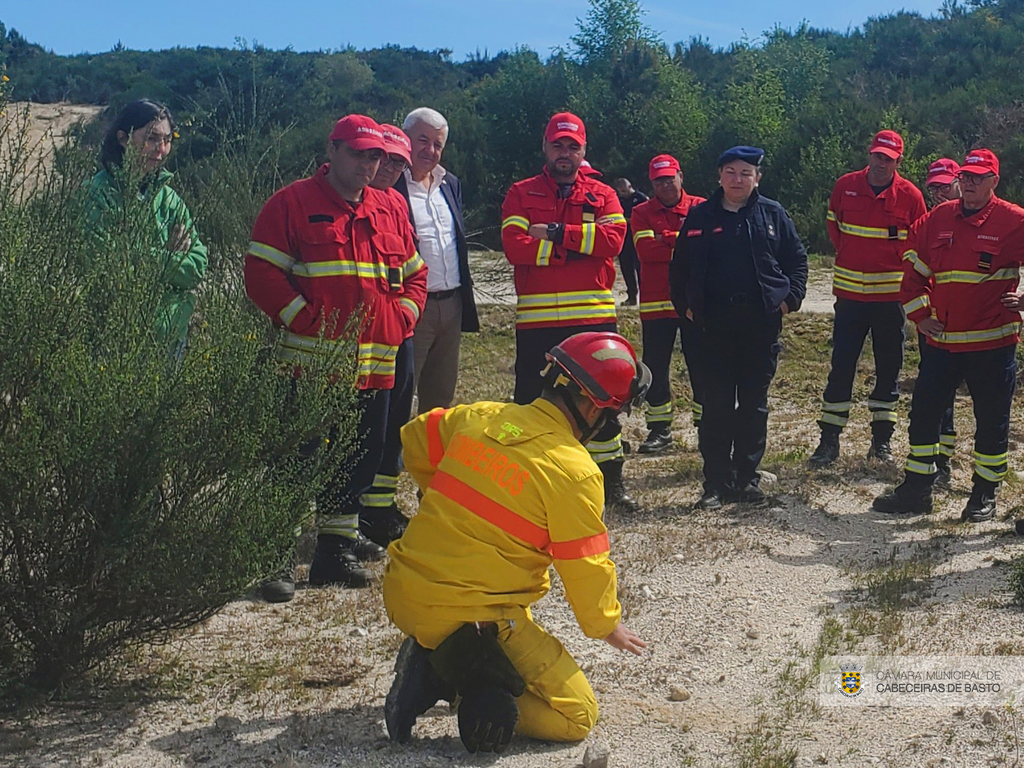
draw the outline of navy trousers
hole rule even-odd
[[[700,340],[701,360],[699,367],[704,387],[704,411],[699,430],[700,449],[704,462],[705,490],[722,491],[732,487],[741,488],[758,480],[757,470],[765,452],[768,410],[768,390],[776,372],[780,349],[781,313],[766,314],[759,306],[734,306],[724,309],[722,315],[708,319]]]
[[[872,419],[872,431],[890,437],[896,423],[897,383],[902,364],[905,338],[905,314],[899,301],[861,302],[837,297],[835,304],[831,368],[823,398],[822,414],[819,423],[822,429],[841,430],[848,423],[856,368],[867,336],[871,333],[875,367],[875,386],[869,397],[868,404]]]

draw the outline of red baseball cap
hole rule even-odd
[[[353,149],[359,151],[373,149],[388,151],[381,126],[369,116],[353,114],[344,117],[337,121],[329,137],[331,141],[341,140],[347,144]]]
[[[935,185],[944,185],[952,183],[955,179],[960,170],[960,166],[953,160],[948,158],[941,158],[930,165],[928,169],[926,180],[926,186]]]
[[[680,169],[680,164],[675,158],[667,154],[662,154],[654,157],[649,164],[649,179],[652,181],[658,178],[669,176],[674,176]]]
[[[879,152],[893,159],[897,159],[903,154],[904,142],[902,138],[897,132],[890,130],[882,130],[875,135],[869,149],[869,153]]]
[[[579,172],[586,176],[597,177],[603,176],[601,172],[592,166],[592,165],[587,159],[583,159],[580,165]]]
[[[561,112],[552,116],[547,126],[544,137],[545,141],[552,142],[560,138],[566,137],[571,138],[582,145],[586,145],[586,131],[583,121],[574,114],[567,112]]]
[[[999,160],[993,152],[987,149],[982,148],[970,151],[965,158],[964,162],[960,168],[960,173],[965,174],[984,175],[990,173],[999,175]]]
[[[396,154],[401,156],[407,163],[411,163],[411,141],[402,129],[390,124],[380,124],[382,130],[386,151],[390,154]]]

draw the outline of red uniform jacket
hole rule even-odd
[[[910,225],[926,213],[926,209],[922,194],[913,184],[896,173],[891,186],[876,196],[867,181],[867,168],[844,175],[836,183],[831,197],[827,216],[829,233],[837,254],[832,291],[836,296],[857,301],[898,301],[900,296],[900,283],[903,272],[902,258]]]
[[[688,195],[684,190],[680,200],[673,208],[667,208],[655,197],[635,207],[632,212],[631,223],[634,242],[641,266],[640,275],[640,316],[642,321],[678,317],[672,304],[670,293],[669,268],[679,231],[690,207],[705,201],[703,197]]]
[[[326,342],[340,338],[353,315],[359,318],[356,385],[360,389],[389,389],[394,385],[396,351],[418,320],[426,299],[426,266],[417,251],[405,203],[388,193],[367,187],[360,203],[354,205],[342,199],[328,183],[325,164],[309,179],[299,180],[278,191],[263,207],[254,225],[245,266],[246,290],[250,297],[283,330],[280,351],[282,361],[299,365],[311,361],[322,332]]]
[[[517,329],[591,325],[614,322],[616,317],[612,288],[615,277],[614,259],[623,247],[627,226],[619,199],[612,188],[591,177],[579,174],[567,198],[559,199],[557,186],[545,168],[544,173],[513,184],[502,205],[502,241],[506,257],[513,266],[517,301]],[[564,239],[560,245],[530,237],[527,230],[531,224],[565,223]]]
[[[905,257],[901,296],[908,317],[916,323],[932,316],[944,325],[943,331],[927,343],[954,352],[976,351],[1017,344],[1021,325],[1019,312],[1003,306],[1000,301],[1002,294],[1017,290],[1020,266],[1024,261],[1024,209],[995,197],[989,205],[969,218],[963,217],[961,200],[949,201],[936,207],[913,227]]]

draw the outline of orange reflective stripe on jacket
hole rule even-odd
[[[550,544],[549,551],[554,559],[567,560],[578,559],[599,554],[610,551],[610,544],[607,531],[602,533],[566,542],[554,542]]]
[[[431,465],[436,468],[439,464],[443,457],[445,452],[443,443],[441,439],[439,425],[447,410],[442,408],[434,408],[428,415],[426,422],[426,426],[428,445],[428,455]]]
[[[543,551],[549,548],[550,541],[547,530],[527,520],[510,509],[491,499],[462,481],[443,471],[437,471],[429,487],[507,533]]]

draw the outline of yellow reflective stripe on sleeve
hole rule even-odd
[[[936,272],[934,276],[937,284],[959,283],[976,284],[995,281],[1014,280],[1019,278],[1019,268],[1006,268],[989,273],[959,270]]]
[[[404,297],[399,300],[399,302],[402,306],[409,310],[414,319],[414,322],[418,322],[420,317],[420,310],[416,302],[408,298]]]
[[[503,230],[510,226],[515,226],[520,228],[523,230],[528,232],[529,228],[529,221],[524,217],[516,215],[512,215],[503,220],[501,228]]]
[[[923,294],[910,301],[903,304],[904,311],[908,315],[925,308],[930,307],[930,298],[928,294]]]
[[[598,219],[596,223],[600,225],[619,223],[628,223],[623,213],[612,213],[603,216]]]
[[[902,271],[876,272],[861,272],[838,266],[835,266],[835,274],[849,280],[865,283],[877,283],[900,282],[903,275]]]
[[[836,217],[834,211],[828,208],[827,213],[827,220],[830,221],[834,222],[836,221]]]
[[[989,341],[1010,337],[1019,333],[1021,326],[1021,322],[1013,322],[997,328],[974,331],[950,332],[941,332],[932,337],[938,342],[951,344],[965,344]]]
[[[665,311],[674,311],[674,305],[669,301],[660,301],[658,302],[641,302],[639,306],[639,310],[641,314]]]
[[[585,223],[581,225],[582,233],[582,242],[580,248],[580,253],[588,255],[592,254],[595,246],[597,227],[597,223]]]
[[[553,242],[546,240],[539,241],[537,256],[537,266],[546,266],[550,265],[550,261],[553,250]]]
[[[640,230],[634,233],[633,240],[634,244],[638,242],[641,239],[655,239],[655,234],[654,230]]]
[[[279,317],[286,326],[290,326],[292,322],[301,310],[308,305],[303,296],[298,295],[287,305],[279,312]]]
[[[402,266],[402,270],[403,280],[427,266],[417,250]]]
[[[250,241],[248,248],[247,253],[255,257],[275,265],[290,273],[296,263],[296,259],[289,255],[266,244],[260,243],[256,241]]]
[[[903,260],[910,261],[914,269],[924,277],[931,277],[933,273],[931,269],[920,259],[916,250],[910,249],[905,252],[903,256]]]
[[[870,239],[890,239],[890,232],[888,228],[867,227],[855,225],[840,221],[836,221],[840,232],[853,236],[862,237]],[[897,229],[897,233],[896,240],[907,240],[908,229]]]

